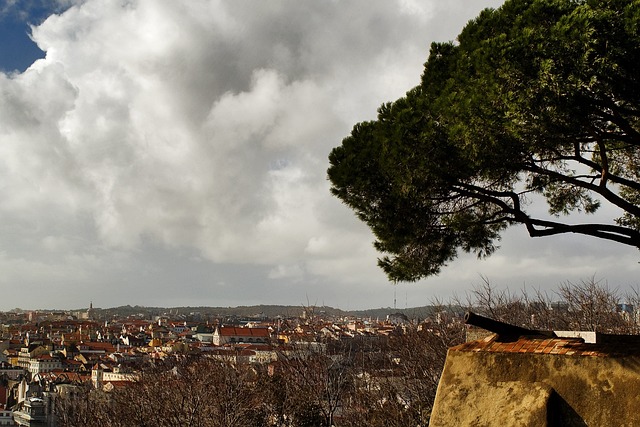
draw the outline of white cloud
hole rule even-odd
[[[171,292],[179,282],[182,301],[201,301],[203,292],[211,292],[211,304],[239,301],[248,293],[272,303],[299,303],[309,288],[328,293],[338,304],[343,297],[367,307],[381,302],[376,294],[387,296],[388,284],[377,266],[370,231],[330,194],[326,178],[327,156],[357,121],[372,119],[380,103],[396,99],[418,82],[431,40],[450,40],[481,8],[501,2],[486,0],[469,9],[468,2],[361,0],[347,2],[211,0],[176,1],[172,0],[85,0],[33,29],[33,37],[47,55],[21,74],[0,77],[0,265],[9,272],[3,285],[56,278],[56,287],[44,292],[50,297],[36,306],[68,306],[71,289],[99,294],[105,305],[126,304],[128,297],[147,305],[145,289],[156,288],[156,298],[171,306]],[[454,266],[441,277],[459,280],[457,287],[477,277],[478,265],[463,260],[465,272]],[[495,266],[511,271],[509,254],[494,259]],[[439,285],[411,288],[431,292]],[[71,305],[83,303],[84,294]]]
[[[400,0],[399,3],[400,9],[405,13],[412,15],[416,15],[426,22],[434,17],[433,13],[435,8],[433,2],[422,2],[418,0]]]

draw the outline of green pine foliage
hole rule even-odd
[[[392,281],[413,281],[436,274],[462,250],[483,257],[494,253],[503,229],[514,224],[525,225],[532,238],[574,232],[640,248],[640,132],[640,81],[637,70],[640,63],[640,0],[508,0],[498,9],[487,9],[465,26],[455,43],[433,43],[420,84],[402,98],[380,106],[377,120],[356,124],[348,137],[330,153],[328,175],[334,194],[350,207],[374,231],[376,249],[382,253],[379,264]],[[616,206],[623,214],[607,223],[574,224],[560,219],[575,212],[590,214],[605,204]],[[527,204],[542,197],[548,204],[549,216],[532,217]]]

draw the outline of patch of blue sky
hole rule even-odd
[[[66,8],[55,1],[49,0],[23,1],[14,1],[0,0],[0,71],[6,73],[23,72],[36,60],[45,56],[44,52],[40,50],[30,36],[31,32],[31,25],[39,25],[53,13],[61,13]]]

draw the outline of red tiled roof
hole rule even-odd
[[[115,348],[113,344],[105,342],[85,342],[81,345],[87,347],[92,350],[102,350],[108,353],[114,352]]]
[[[452,351],[475,352],[514,353],[545,354],[573,356],[606,357],[611,357],[629,355],[633,354],[640,355],[640,342],[620,343],[606,343],[598,344],[584,343],[583,340],[576,338],[553,338],[521,337],[514,341],[498,341],[496,335],[492,335],[483,339],[469,342],[451,348]]]
[[[220,327],[219,331],[221,336],[235,336],[258,337],[269,337],[270,333],[267,328],[250,328],[228,327]]]

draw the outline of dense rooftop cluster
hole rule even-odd
[[[640,300],[629,294],[622,298],[602,283],[586,282],[561,286],[556,302],[542,293],[515,295],[487,286],[476,289],[467,304],[457,303],[428,307],[427,314],[408,316],[389,310],[384,316],[348,314],[323,307],[288,308],[275,315],[268,305],[261,314],[249,315],[245,306],[240,314],[217,308],[167,310],[130,307],[104,310],[91,308],[76,312],[24,312],[20,310],[0,314],[0,425],[56,425],[60,427],[95,425],[108,426],[173,425],[270,427],[327,426],[344,427],[394,427],[429,424],[448,353],[462,359],[473,353],[480,358],[559,358],[577,369],[584,364],[608,363],[637,353],[637,342],[620,336],[640,331]],[[476,317],[476,327],[462,324]],[[533,368],[527,374],[545,377]],[[562,383],[548,386],[563,391]],[[486,325],[498,323],[497,331]]]
[[[91,308],[77,312],[32,312],[14,311],[0,314],[0,406],[7,421],[13,418],[14,425],[30,425],[29,420],[49,421],[62,392],[72,395],[80,390],[95,390],[108,394],[140,383],[140,375],[151,367],[179,365],[185,361],[205,358],[230,366],[253,366],[252,370],[270,375],[283,370],[283,364],[317,355],[321,355],[329,360],[353,361],[353,355],[360,354],[361,361],[368,360],[367,379],[375,369],[382,376],[388,376],[398,364],[400,354],[388,348],[388,340],[408,335],[425,327],[425,323],[412,322],[401,312],[378,319],[331,315],[308,308],[301,309],[299,316],[279,316],[268,318],[262,314],[245,317],[230,316],[222,317],[194,312],[182,314],[171,312],[154,315],[134,314],[121,317]],[[365,377],[363,370],[358,375]]]

